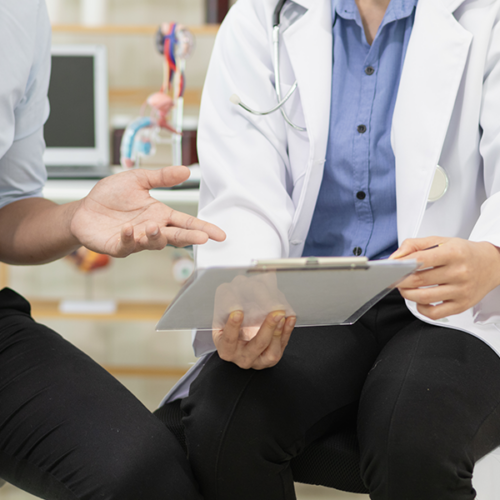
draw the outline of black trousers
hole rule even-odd
[[[274,368],[261,371],[244,370],[213,355],[182,404],[190,461],[206,500],[290,500],[295,498],[289,460],[300,453],[308,443],[350,419],[357,419],[362,475],[373,500],[472,500],[475,496],[471,481],[475,462],[500,444],[500,359],[485,343],[464,332],[428,325],[411,315],[398,292],[394,291],[368,312],[353,326],[302,328],[294,331],[283,358]]]
[[[0,477],[40,498],[55,500],[197,500],[201,499],[182,448],[166,427],[117,381],[88,357],[51,330],[32,321],[29,303],[10,289],[0,291]]]

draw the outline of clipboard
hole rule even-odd
[[[182,288],[157,324],[156,331],[185,330],[222,328],[233,311],[240,310],[244,312],[243,327],[259,327],[270,312],[284,310],[287,316],[295,315],[297,319],[296,327],[352,324],[407,276],[413,273],[420,265],[414,260],[388,260],[370,261],[365,257],[306,258],[259,261],[248,267],[217,267],[197,269]]]

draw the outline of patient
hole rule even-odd
[[[301,328],[291,333],[295,319],[278,310],[268,317],[252,341],[239,338],[243,315],[235,310],[224,328],[214,331],[212,344],[200,336],[195,343],[199,354],[218,352],[202,360],[205,365],[182,404],[190,460],[206,500],[291,500],[295,498],[290,461],[315,439],[349,421],[357,421],[363,479],[373,500],[472,500],[476,495],[471,481],[476,461],[500,445],[500,336],[496,327],[500,316],[500,95],[500,2],[405,0],[301,0],[281,2],[280,64],[281,96],[298,80],[298,89],[283,107],[285,113],[255,116],[228,101],[235,91],[252,109],[271,109],[276,103],[272,26],[275,2],[264,0],[238,0],[219,32],[204,91],[198,144],[203,175],[200,216],[224,228],[229,238],[220,246],[209,243],[197,252],[198,266],[247,264],[253,259],[308,256],[365,255],[371,259],[412,258],[421,262],[423,270],[407,279],[352,326]]]
[[[6,288],[0,291],[0,486],[5,480],[38,497],[51,500],[201,500],[201,496],[183,451],[173,435],[122,385],[100,366],[52,330],[34,321],[30,314],[30,304],[13,290]],[[43,0],[1,1],[0,60],[1,79],[0,99],[0,261],[16,265],[33,265],[53,261],[82,247],[121,258],[142,250],[159,250],[170,244],[181,246],[204,243],[210,238],[221,242],[225,236],[219,228],[174,210],[152,198],[149,191],[154,188],[175,186],[189,178],[189,169],[182,167],[124,172],[101,180],[83,200],[58,205],[42,197],[45,179],[43,126],[49,112],[47,93],[50,75],[51,27]]]

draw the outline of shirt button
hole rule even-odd
[[[359,191],[358,193],[357,191],[356,197],[360,200],[364,200],[366,197],[366,193],[363,191]]]
[[[366,125],[360,125],[357,127],[357,131],[361,134],[364,134],[367,130],[367,129]]]
[[[374,74],[375,73],[375,69],[371,66],[369,66],[365,68],[365,73],[370,76]]]
[[[362,255],[363,252],[361,248],[359,247],[355,247],[353,250],[353,254],[356,256],[358,256]]]

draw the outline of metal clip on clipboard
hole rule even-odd
[[[250,266],[197,269],[175,298],[157,325],[157,330],[191,330],[196,329],[209,330],[223,327],[230,313],[238,309],[244,312],[244,327],[260,326],[269,312],[283,309],[287,316],[293,315],[297,317],[297,326],[312,326],[352,324],[403,279],[418,268],[415,260],[395,261],[370,261],[362,257],[348,258],[312,258],[268,260],[257,261]]]
[[[306,257],[308,258],[285,259],[263,260],[256,260],[254,266],[248,269],[248,273],[256,272],[289,271],[295,271],[300,269],[307,270],[369,270],[368,257]]]

